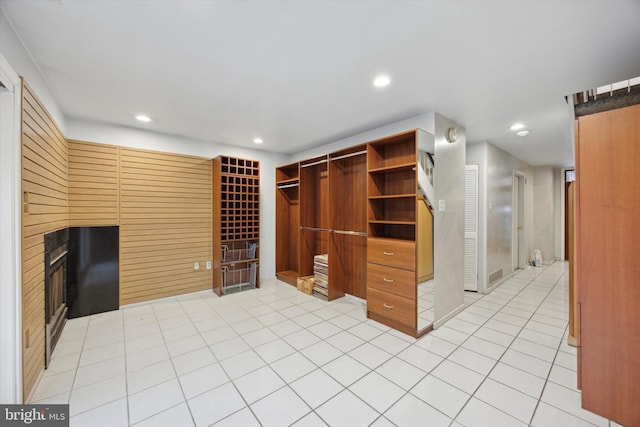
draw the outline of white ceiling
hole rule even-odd
[[[259,149],[292,153],[425,112],[436,111],[466,126],[468,142],[489,141],[533,165],[572,165],[571,117],[563,96],[640,75],[640,1],[505,1],[285,1],[142,1],[0,0],[0,6],[34,59],[59,106],[67,117],[102,121],[216,142],[254,147],[253,138],[260,135],[265,141]],[[527,138],[518,137],[507,128],[516,121],[523,121],[532,131]],[[384,89],[373,88],[372,78],[383,71],[392,77],[392,84]],[[132,116],[144,112],[155,120],[149,124],[137,123]]]

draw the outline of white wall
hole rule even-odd
[[[290,157],[285,155],[191,139],[132,128],[96,122],[73,119],[68,119],[66,137],[72,139],[135,148],[160,151],[211,158],[221,155],[252,159],[260,161],[260,240],[261,248],[260,277],[264,280],[275,279],[275,167],[290,162]]]
[[[464,307],[464,231],[466,130],[458,124],[441,115],[436,113],[435,118],[435,128],[434,183],[436,206],[434,210],[434,270],[435,284],[434,327],[438,327],[449,318]],[[446,139],[446,132],[451,126],[457,129],[458,140],[450,144]],[[440,211],[439,206],[441,200],[445,202],[445,211]]]
[[[501,268],[505,277],[512,272],[512,216],[513,176],[515,170],[524,173],[525,179],[525,190],[524,201],[525,205],[524,220],[524,250],[528,259],[532,250],[533,222],[534,211],[533,200],[533,170],[531,166],[523,162],[488,142],[481,142],[468,145],[466,164],[479,164],[479,251],[478,270],[479,274],[478,287],[479,292],[485,292],[488,286],[488,275]]]
[[[4,87],[0,87],[0,198],[2,205],[0,212],[0,402],[8,404],[22,403],[22,328],[21,253],[21,150],[20,142],[21,84],[18,76],[0,51],[0,79]]]
[[[59,127],[64,133],[65,129],[65,118],[48,87],[39,69],[26,49],[10,22],[6,17],[0,8],[0,50],[16,73],[25,79],[27,83],[34,91]]]
[[[417,128],[425,131],[433,135],[435,130],[435,117],[434,113],[426,113],[396,122],[345,138],[326,144],[309,149],[292,155],[292,161],[298,161],[326,154],[335,151],[368,142],[370,141]]]
[[[556,174],[556,170],[549,166],[539,166],[533,168],[534,178],[533,187],[534,201],[533,233],[532,248],[541,250],[543,258],[543,262],[550,263],[556,258],[556,219],[557,215],[556,210]]]

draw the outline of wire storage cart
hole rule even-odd
[[[244,264],[232,264],[222,267],[222,293],[226,294],[244,290],[251,289],[256,287],[256,282],[258,263],[256,262],[251,262]]]

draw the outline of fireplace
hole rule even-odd
[[[64,327],[67,317],[67,297],[66,293],[67,271],[67,259],[69,235],[67,228],[52,232],[44,235],[44,244],[45,254],[44,258],[45,266],[45,368],[49,365],[53,351]]]

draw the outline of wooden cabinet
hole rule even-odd
[[[259,161],[224,156],[213,158],[213,289],[219,296],[225,294],[259,286]]]
[[[401,331],[414,331],[416,327],[416,308],[415,299],[403,297],[387,291],[382,291],[375,288],[369,288],[367,291],[367,309],[368,313],[371,318]]]
[[[300,197],[299,164],[295,163],[276,168],[276,277],[280,280],[295,286],[297,277],[301,276],[299,272],[299,256],[300,216]]]
[[[411,299],[415,298],[415,276],[412,271],[391,267],[369,262],[367,270],[367,284],[369,289],[374,288],[386,292],[391,293]]]
[[[416,261],[416,251],[415,242],[401,239],[387,238],[380,238],[370,237],[368,240],[368,251],[367,262],[374,263],[387,266],[406,269],[411,271],[415,271]]]
[[[433,234],[429,232],[427,242],[418,249],[419,212],[426,218],[424,228],[432,229],[432,216],[418,210],[418,139],[425,135],[423,131],[413,130],[277,168],[276,221],[276,258],[277,278],[294,285],[296,278],[313,274],[313,256],[328,254],[328,300],[348,294],[366,299],[368,316],[415,337],[430,330],[417,331],[417,286],[418,258],[430,258],[430,264],[420,267],[424,277],[433,278]]]
[[[582,407],[626,426],[640,426],[640,411],[637,406],[640,399],[640,288],[638,281],[640,270],[638,255],[640,251],[640,170],[637,163],[640,158],[640,104],[630,107],[579,117],[576,135],[576,268],[578,343],[578,374],[581,381]]]
[[[416,239],[418,185],[417,180],[417,131],[410,131],[371,142],[368,146],[368,234],[367,251],[368,273],[367,306],[368,316],[387,325],[412,335],[417,334]],[[384,274],[380,282],[380,272]],[[397,282],[403,283],[400,287]]]

